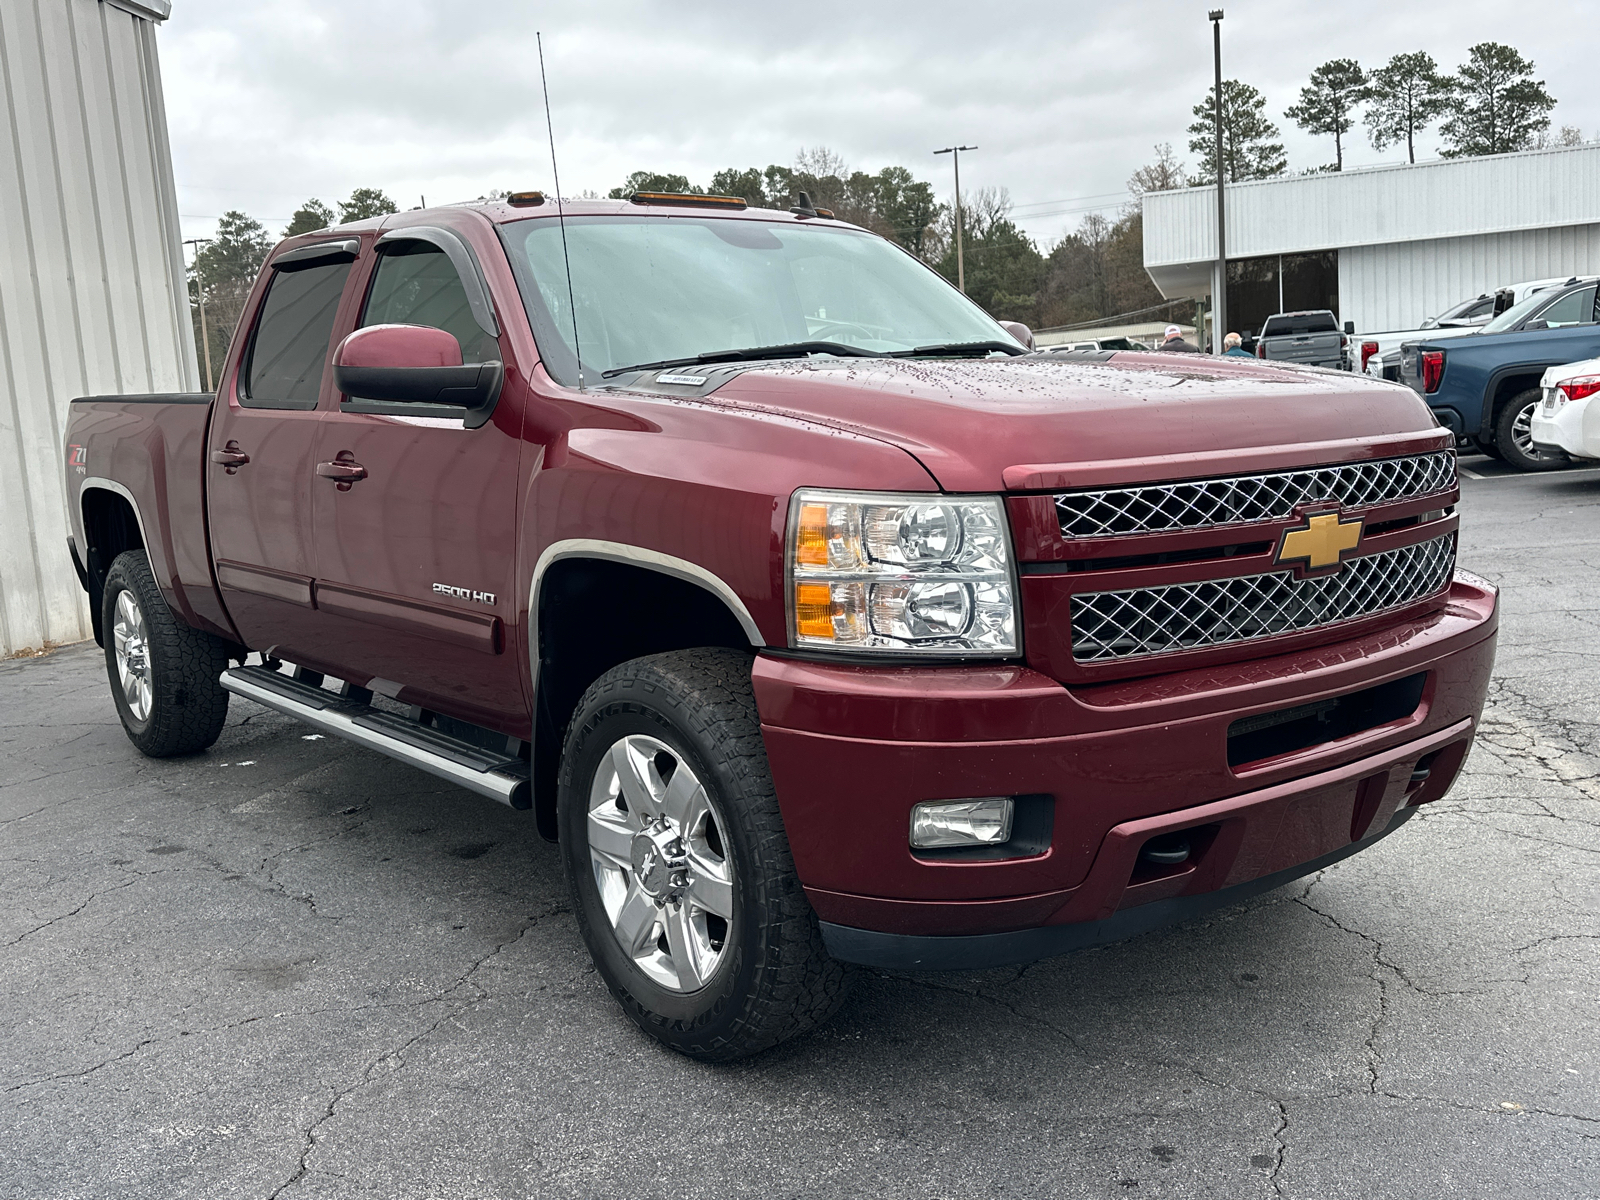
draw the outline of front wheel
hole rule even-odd
[[[1542,399],[1541,389],[1533,388],[1520,393],[1507,402],[1498,415],[1495,424],[1495,444],[1501,458],[1509,465],[1522,471],[1541,471],[1560,467],[1568,462],[1566,455],[1558,451],[1544,452],[1535,448],[1531,432],[1531,419]]]
[[[103,592],[103,623],[106,663],[112,693],[125,733],[141,752],[154,758],[196,753],[214,744],[223,729],[229,697],[218,681],[228,662],[226,642],[177,621],[161,595],[144,550],[130,550],[118,555],[107,574]]]
[[[599,972],[624,1010],[643,1030],[673,1049],[703,1060],[729,1060],[755,1053],[820,1024],[843,1000],[846,970],[827,956],[816,920],[796,877],[762,743],[747,654],[722,648],[665,653],[625,663],[602,676],[585,694],[572,718],[563,753],[558,796],[559,833],[579,926]]]

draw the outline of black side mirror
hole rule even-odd
[[[502,362],[462,364],[459,342],[448,332],[429,327],[405,325],[378,325],[356,330],[343,340],[334,354],[334,377],[339,390],[353,399],[464,408],[463,423],[466,428],[478,428],[489,421],[505,380]]]
[[[1524,331],[1532,331],[1548,329],[1549,326],[1546,320],[1542,318],[1536,318],[1525,323],[1521,328]]]
[[[1355,324],[1353,321],[1346,321],[1343,327],[1345,335],[1354,335],[1356,331]]]
[[[998,323],[1009,333],[1031,351],[1036,349],[1033,333],[1027,326],[1019,322],[1003,320]]]

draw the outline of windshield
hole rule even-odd
[[[869,352],[904,352],[918,347],[980,342],[1017,343],[998,323],[927,267],[882,238],[861,231],[798,223],[691,217],[579,216],[566,219],[567,250],[584,370],[591,381],[619,367],[740,349],[824,341]],[[562,384],[576,385],[577,373],[560,225],[553,219],[531,219],[500,227],[547,370]]]
[[[1479,332],[1486,335],[1510,331],[1528,317],[1540,306],[1548,302],[1550,298],[1550,291],[1537,292],[1503,312],[1484,325]]]

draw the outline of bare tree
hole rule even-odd
[[[1182,163],[1177,159],[1170,143],[1155,144],[1156,160],[1137,169],[1127,181],[1127,189],[1138,201],[1145,193],[1179,189],[1188,186],[1187,179]]]

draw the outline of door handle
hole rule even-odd
[[[250,459],[247,453],[243,452],[236,441],[230,439],[222,449],[213,450],[210,455],[210,461],[215,464],[222,465],[228,475],[236,474],[238,467],[249,463]]]
[[[367,469],[353,461],[353,454],[348,451],[341,451],[333,461],[318,463],[316,467],[317,476],[334,480],[337,491],[349,491],[354,482],[367,478]]]

